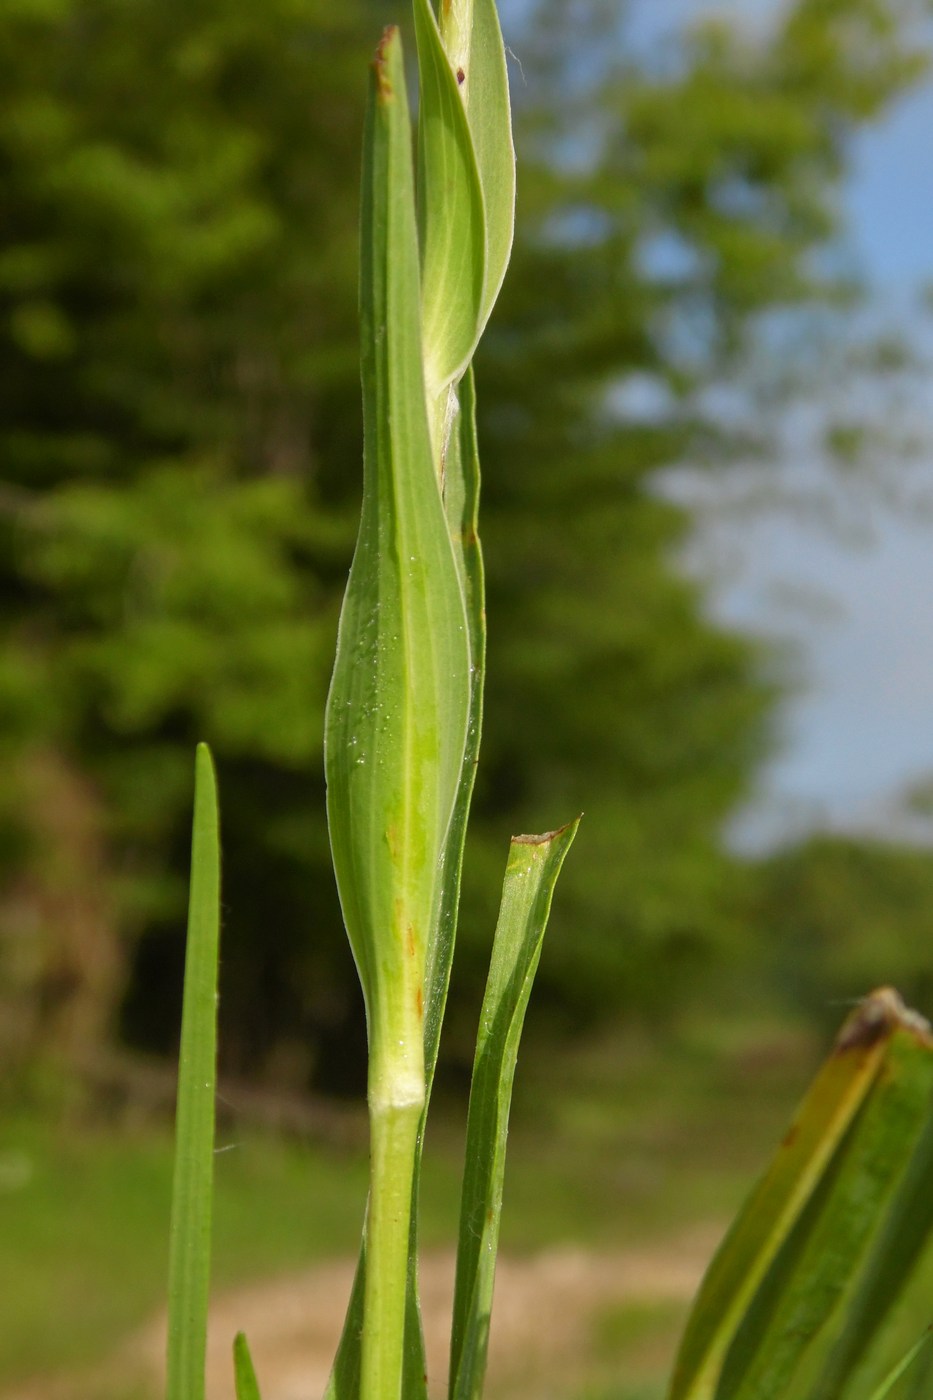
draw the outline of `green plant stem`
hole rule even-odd
[[[406,1295],[408,1277],[413,1187],[419,1128],[423,1106],[423,1098],[404,1102],[370,1098],[371,1163],[370,1192],[366,1232],[367,1261],[362,1344],[360,1400],[398,1400],[402,1393]]]

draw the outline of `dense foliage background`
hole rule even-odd
[[[372,0],[13,0],[0,10],[0,456],[0,751],[0,1054],[9,1069],[51,1058],[84,1068],[109,1044],[168,1052],[176,1042],[193,743],[208,739],[220,764],[226,866],[222,1033],[225,1068],[296,1087],[348,1088],[360,1083],[361,1007],[329,869],[321,769],[322,712],[361,488],[355,323],[357,171],[365,65],[388,9]],[[539,1015],[570,1029],[625,1010],[663,1022],[693,997],[733,995],[737,967],[806,1008],[900,975],[909,994],[922,976],[907,936],[882,948],[864,937],[873,903],[893,883],[904,920],[925,921],[926,867],[912,854],[818,842],[752,866],[727,852],[721,834],[768,749],[777,686],[765,649],[714,624],[678,560],[691,520],[658,486],[684,460],[721,470],[764,439],[716,411],[712,389],[727,382],[754,397],[760,356],[780,361],[779,319],[850,315],[857,292],[838,271],[839,193],[853,136],[923,71],[911,6],[898,0],[793,0],[766,33],[709,24],[657,59],[632,61],[615,0],[544,0],[502,9],[508,40],[522,62],[513,72],[521,171],[518,234],[512,270],[478,364],[490,628],[487,725],[468,872],[449,1057],[467,1046],[508,836],[587,812],[543,966]]]

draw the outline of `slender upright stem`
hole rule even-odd
[[[398,1400],[402,1392],[406,1300],[413,1185],[419,1125],[424,1100],[395,1103],[370,1098],[371,1167],[370,1190],[366,1235],[367,1260],[362,1347],[360,1400]]]

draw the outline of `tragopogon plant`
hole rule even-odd
[[[465,831],[479,744],[484,663],[483,573],[477,530],[479,483],[471,361],[504,276],[512,239],[514,175],[505,56],[493,0],[442,0],[437,16],[427,0],[413,0],[420,88],[415,161],[399,31],[385,30],[372,69],[365,135],[361,228],[361,358],[364,413],[364,483],[360,530],[342,613],[325,733],[328,818],[343,915],[363,987],[369,1036],[370,1192],[359,1265],[326,1400],[427,1400],[418,1296],[417,1204],[422,1142],[451,967]],[[851,1016],[774,1160],[714,1259],[685,1332],[668,1400],[878,1400],[898,1385],[920,1348],[903,1346],[896,1362],[872,1360],[871,1347],[910,1276],[933,1222],[932,1039],[925,1023],[882,989]],[[512,838],[478,1036],[469,1109],[448,1380],[449,1400],[477,1400],[483,1389],[501,1203],[507,1122],[518,1043],[556,878],[576,830],[576,822],[546,835]],[[216,797],[212,761],[203,746],[198,752],[170,1270],[168,1400],[204,1400],[213,1135],[219,865]],[[259,1386],[244,1336],[233,1347],[238,1400],[259,1400]]]
[[[365,1397],[410,1395],[424,1373],[417,1312],[415,1224],[420,1146],[450,970],[464,836],[478,744],[484,654],[482,568],[476,526],[478,483],[471,361],[504,275],[512,238],[514,176],[505,57],[493,0],[442,4],[439,24],[427,0],[414,0],[419,80],[417,179],[412,164],[410,122],[399,31],[386,30],[373,67],[365,135],[361,230],[361,351],[364,412],[364,489],[361,525],[341,620],[325,733],[325,762],[333,858],[346,925],[363,986],[368,1023],[371,1187],[357,1295],[335,1370],[333,1394],[358,1389]],[[540,938],[551,887],[574,830],[520,842],[512,856],[498,942],[519,957],[525,937]],[[499,1077],[511,1077],[507,1046],[517,1008],[494,1006]],[[482,1160],[495,1151],[495,1132],[484,1127],[470,1154]],[[517,966],[503,970],[498,996],[508,995]],[[531,901],[510,892],[518,883],[541,892]],[[471,1358],[465,1394],[477,1385]]]
[[[471,361],[505,274],[513,238],[514,164],[505,55],[494,0],[444,0],[436,16],[428,0],[413,0],[420,89],[415,162],[400,31],[385,30],[372,69],[365,131],[362,188],[360,305],[364,440],[363,505],[358,539],[342,612],[325,728],[328,822],[343,916],[363,988],[368,1028],[371,1183],[359,1268],[328,1394],[335,1400],[390,1400],[427,1394],[417,1286],[417,1203],[422,1140],[451,968],[464,840],[479,744],[484,664],[483,572],[477,529],[479,482]],[[482,1390],[501,1200],[506,1130],[517,1046],[556,878],[576,830],[575,822],[547,835],[515,837],[511,845],[478,1040],[470,1107],[450,1368],[451,1396],[472,1397]],[[207,989],[196,990],[198,954],[191,953],[192,1012],[183,1034],[171,1291],[169,1400],[201,1400],[209,1193],[192,1164],[211,1152],[213,1033],[203,1030]],[[216,954],[216,928],[208,912],[216,891],[216,817],[209,757],[200,753],[194,860],[211,863],[213,874],[193,881],[191,937],[202,944],[205,967]],[[235,1350],[239,1400],[259,1394],[244,1338]]]

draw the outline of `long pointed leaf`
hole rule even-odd
[[[470,696],[470,664],[462,590],[430,447],[420,351],[418,250],[415,231],[409,121],[400,40],[393,29],[380,47],[370,98],[365,151],[361,248],[361,327],[364,410],[364,493],[360,533],[342,613],[325,730],[328,809],[335,870],[347,927],[366,995],[371,1051],[379,1075],[381,1058],[397,1061],[393,1072],[409,1068],[423,1090],[422,1051],[424,962],[438,908],[441,858],[461,774]]]
[[[240,1332],[236,1336],[233,1349],[236,1393],[236,1400],[262,1400],[245,1333]]]
[[[928,1038],[899,1023],[891,1033],[883,1067],[816,1192],[787,1241],[744,1322],[726,1360],[717,1393],[724,1400],[788,1400],[792,1383],[810,1348],[823,1349],[832,1317],[838,1308],[848,1309],[852,1287],[904,1175],[926,1115],[933,1083],[933,1056]],[[819,1395],[829,1400],[829,1392],[821,1385]],[[804,1378],[803,1389],[809,1394],[809,1384]]]
[[[511,136],[511,120],[506,57],[495,0],[446,0],[440,7],[440,32],[452,66],[459,79],[459,88],[470,128],[484,202],[486,243],[485,278],[478,330],[483,329],[500,290],[510,256],[513,238],[515,197],[515,159]]]
[[[364,410],[364,495],[360,532],[340,623],[336,666],[328,703],[325,752],[332,849],[344,915],[365,992],[370,1045],[370,1106],[403,1104],[412,1123],[409,1196],[414,1190],[418,1105],[425,1097],[424,1036],[424,966],[436,936],[449,825],[461,783],[471,692],[471,662],[462,585],[431,445],[422,364],[420,279],[408,110],[399,32],[387,29],[377,54],[366,123],[361,231],[361,331]],[[388,1312],[368,1342],[380,1337],[390,1368],[400,1363],[403,1314],[417,1323],[415,1267],[409,1240],[409,1287],[389,1288],[380,1269],[367,1278],[364,1256],[358,1278],[368,1305],[376,1283]],[[367,1257],[372,1261],[382,1240],[397,1256],[401,1218],[397,1201],[383,1211],[375,1188],[369,1214]],[[353,1385],[360,1363],[349,1353],[361,1344],[354,1314],[361,1301],[355,1292],[331,1386]],[[373,1142],[391,1146],[401,1140],[389,1119],[380,1128],[373,1116]],[[399,1171],[392,1169],[393,1190],[401,1191]],[[406,1359],[413,1329],[406,1324]],[[398,1305],[398,1326],[388,1319]]]
[[[413,0],[420,81],[418,135],[418,204],[422,251],[422,315],[425,376],[428,397],[431,402],[468,367],[479,337],[485,273],[485,218],[479,174],[469,125],[455,74],[443,45],[429,0]]]
[[[474,1400],[481,1395],[485,1370],[501,1210],[509,1113],[519,1041],[557,878],[579,824],[578,820],[559,830],[542,836],[512,838],[487,986],[481,1013],[468,1119],[451,1345],[450,1394],[453,1400]]]
[[[749,1199],[717,1253],[705,1277],[684,1334],[669,1392],[669,1400],[713,1400],[727,1355],[758,1290],[828,1169],[841,1143],[865,1101],[885,1061],[892,1034],[902,1024],[903,1008],[897,995],[885,989],[870,996],[846,1022],[832,1054],[818,1074],[772,1164]]]
[[[855,1295],[846,1311],[845,1324],[819,1382],[821,1398],[832,1400],[843,1395],[848,1382],[909,1281],[922,1251],[933,1233],[933,1110],[928,1097],[922,1132],[903,1180],[883,1226]],[[927,1055],[931,1055],[929,1032],[917,1031],[925,1036]]]
[[[210,1260],[215,1109],[217,982],[219,935],[220,864],[216,781],[210,751],[203,743],[197,748],[187,942],[176,1120],[176,1137],[170,1246],[166,1400],[204,1400]]]

